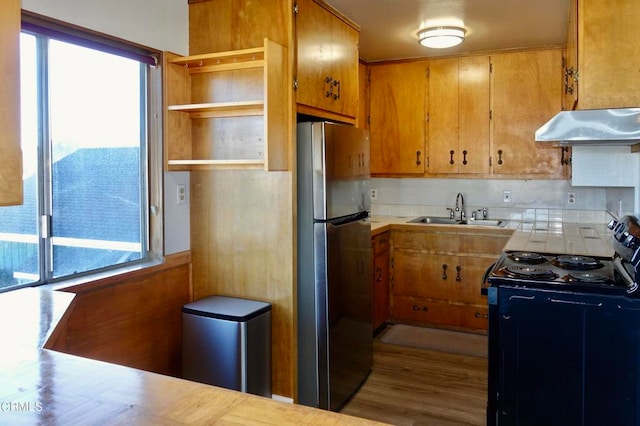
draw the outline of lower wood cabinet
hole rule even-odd
[[[372,237],[373,275],[373,324],[374,332],[383,326],[389,318],[390,313],[389,266],[389,231]]]
[[[392,317],[394,321],[481,331],[487,330],[487,299],[481,295],[482,278],[485,271],[499,256],[510,235],[510,230],[477,229],[431,226],[414,230],[393,230],[391,236],[392,241],[391,258],[391,295]]]

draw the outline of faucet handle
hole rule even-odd
[[[488,209],[485,207],[483,207],[482,210],[482,215],[483,219],[487,219],[488,217]]]
[[[454,217],[454,209],[452,208],[447,208],[447,209],[449,212],[449,218],[453,219]]]

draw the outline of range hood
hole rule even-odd
[[[587,145],[611,145],[626,146],[640,144],[640,108],[623,108],[619,109],[609,109],[566,111],[560,112],[535,132],[535,141],[540,142],[552,142],[560,146]]]

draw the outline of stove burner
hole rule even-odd
[[[551,263],[558,267],[565,269],[578,270],[587,270],[600,268],[603,266],[601,262],[594,258],[585,256],[577,255],[560,255],[552,259]]]
[[[527,278],[537,280],[548,280],[557,278],[557,275],[553,271],[548,269],[525,266],[520,266],[516,265],[514,266],[507,266],[503,268],[503,271],[509,276],[516,278]]]
[[[596,273],[588,272],[571,272],[562,279],[569,282],[590,283],[607,283],[611,280],[605,275]]]
[[[514,261],[519,263],[532,264],[537,264],[545,262],[545,258],[541,254],[533,252],[514,252],[509,254],[509,258]]]

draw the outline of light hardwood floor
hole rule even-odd
[[[364,385],[343,409],[341,413],[398,425],[485,425],[485,412],[487,396],[487,359],[433,351],[383,343],[377,337],[374,343],[374,363],[372,371]]]

